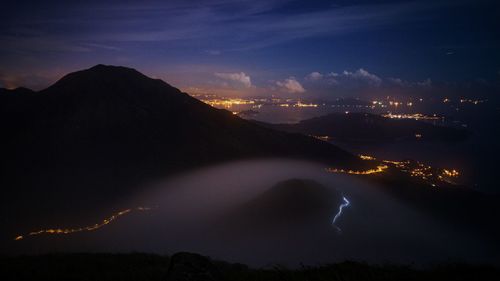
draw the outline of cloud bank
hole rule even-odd
[[[234,82],[247,88],[251,88],[252,84],[250,76],[249,76],[243,72],[238,72],[240,73],[214,73],[215,76],[224,80],[226,80]]]
[[[306,91],[299,81],[297,81],[293,76],[282,81],[277,81],[276,84],[281,91],[292,94],[303,93]]]

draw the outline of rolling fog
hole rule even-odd
[[[102,252],[128,252],[133,251],[169,254],[179,251],[197,252],[214,258],[260,266],[277,263],[296,266],[301,263],[311,265],[328,263],[352,259],[378,263],[385,262],[418,263],[457,261],[487,262],[495,253],[488,253],[488,246],[477,237],[470,237],[447,228],[428,215],[424,215],[382,192],[376,185],[348,176],[326,173],[323,166],[307,162],[273,159],[239,162],[233,162],[194,171],[147,186],[141,187],[141,191],[122,202],[110,204],[110,209],[118,210],[142,206],[152,208],[148,211],[133,212],[96,231],[59,236],[44,236],[30,237],[14,245],[15,252],[41,253],[57,251]],[[336,224],[340,228],[340,232],[330,224],[338,209],[327,216],[331,219],[323,221],[296,221],[274,227],[241,227],[246,221],[240,221],[236,227],[234,218],[238,219],[237,210],[250,200],[260,195],[277,183],[292,178],[313,179],[335,192],[344,196],[350,201],[350,205],[344,209]],[[103,218],[108,215],[103,209]],[[230,215],[234,220],[225,220]]]

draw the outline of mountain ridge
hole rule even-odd
[[[276,124],[252,121],[259,125],[274,129],[292,133],[301,133],[307,135],[326,136],[337,141],[366,143],[406,141],[433,141],[456,142],[465,140],[469,135],[468,130],[431,124],[431,123],[418,120],[408,119],[393,119],[370,113],[331,113],[326,115],[303,120],[298,123],[292,124]]]
[[[158,79],[152,79],[135,70],[124,67],[98,65],[92,68],[68,74],[51,86],[26,97],[17,96],[7,102],[10,110],[0,110],[0,129],[5,137],[0,140],[2,154],[0,180],[7,201],[5,207],[21,203],[26,197],[35,198],[30,204],[38,205],[42,211],[56,212],[57,207],[47,207],[50,202],[57,202],[60,206],[78,204],[104,204],[107,199],[121,196],[150,180],[177,172],[218,162],[260,157],[276,157],[297,158],[324,162],[329,165],[348,166],[364,165],[357,157],[333,145],[303,135],[281,132],[259,126],[236,116],[227,111],[216,109],[198,100]],[[4,96],[0,96],[0,104],[7,100]]]

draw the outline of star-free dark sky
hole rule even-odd
[[[216,92],[226,94],[256,95],[275,94],[333,97],[357,94],[360,90],[378,92],[390,88],[410,89],[415,92],[439,85],[451,85],[464,88],[473,86],[498,84],[500,73],[500,13],[498,1],[440,0],[435,1],[297,0],[230,0],[111,1],[97,0],[75,1],[2,1],[2,15],[0,23],[0,86],[7,87],[25,86],[38,89],[48,86],[67,72],[90,67],[99,63],[134,67],[148,75],[160,78],[189,92]]]

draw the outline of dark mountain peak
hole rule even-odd
[[[26,198],[20,193],[30,191],[33,199],[45,198],[41,202],[81,202],[85,205],[127,192],[149,181],[183,171],[226,161],[254,158],[281,157],[321,161],[326,165],[357,167],[366,164],[354,156],[328,143],[302,135],[285,133],[262,127],[221,110],[216,109],[184,93],[160,80],[149,78],[135,70],[123,67],[98,65],[89,69],[70,73],[48,88],[34,95],[19,99],[3,98],[0,102],[0,130],[5,137],[0,139],[1,166],[6,169],[0,169],[0,186],[13,186],[19,200]]]
[[[17,87],[19,88],[12,89],[0,88],[0,94],[17,94],[21,95],[28,94],[33,94],[34,92],[33,90],[23,87]]]
[[[94,73],[102,75],[130,75],[131,77],[135,75],[136,77],[149,78],[135,69],[127,67],[111,65],[98,64],[86,70],[78,71],[79,72],[90,73]]]
[[[22,93],[33,93],[34,91],[28,88],[22,87],[17,87],[19,88],[15,88],[14,91]]]
[[[22,87],[17,88],[13,89],[0,88],[0,113],[12,114],[10,113],[26,110],[32,104],[31,99],[37,94],[30,89]]]
[[[88,69],[122,69],[135,70],[135,69],[128,67],[121,66],[109,65],[102,64],[98,64]]]
[[[290,179],[276,184],[268,190],[251,200],[236,209],[228,219],[228,223],[239,227],[241,222],[245,222],[244,227],[250,225],[257,229],[265,229],[268,227],[275,227],[284,224],[294,224],[301,220],[314,221],[318,222],[322,225],[330,223],[332,214],[342,202],[342,197],[341,193],[333,189],[327,187],[313,180],[303,179]]]
[[[290,179],[278,183],[259,197],[261,201],[270,201],[271,205],[279,205],[278,202],[284,202],[291,205],[299,205],[303,203],[309,203],[313,202],[317,203],[320,201],[325,200],[330,201],[330,199],[334,197],[326,187],[313,180],[303,179]],[[341,198],[336,201],[341,201]]]
[[[88,69],[83,70],[70,73],[66,75],[54,84],[42,92],[67,92],[71,91],[73,95],[76,93],[95,94],[133,92],[143,93],[148,92],[156,92],[161,89],[176,92],[180,91],[161,80],[150,78],[136,70],[132,68],[117,66],[99,64]]]

